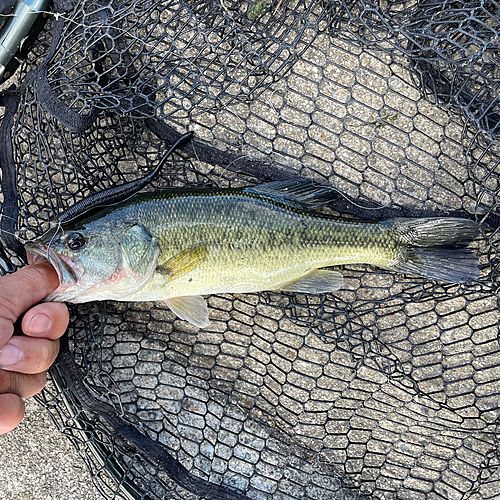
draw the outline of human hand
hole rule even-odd
[[[24,403],[22,398],[30,397],[42,390],[46,381],[46,371],[54,361],[59,349],[59,338],[66,330],[69,319],[66,304],[53,302],[39,304],[37,303],[58,287],[59,280],[55,271],[47,261],[34,265],[29,265],[12,274],[0,277],[0,435],[10,431],[20,423],[24,416]],[[20,325],[14,325],[23,313],[25,313]]]

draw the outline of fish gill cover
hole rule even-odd
[[[481,275],[477,283],[443,284],[362,266],[344,266],[344,287],[334,294],[316,295],[270,293],[209,296],[210,327],[200,330],[180,320],[162,303],[97,303],[71,307],[72,320],[48,386],[39,399],[79,451],[100,491],[109,499],[251,498],[256,499],[494,499],[500,490],[499,202],[499,41],[500,5],[492,1],[180,1],[55,1],[43,33],[19,71],[19,84],[0,95],[5,114],[0,127],[2,182],[1,230],[6,256],[19,266],[24,258],[22,245],[7,233],[16,232],[21,241],[41,235],[61,212],[90,194],[150,173],[170,144],[189,129],[195,139],[176,154],[153,183],[154,188],[193,186],[237,187],[301,176],[329,184],[340,193],[328,210],[374,220],[400,216],[451,215],[476,218],[484,237],[473,250],[480,256]]]

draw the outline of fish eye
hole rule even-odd
[[[71,250],[78,250],[84,247],[85,243],[86,243],[85,239],[83,235],[79,233],[72,233],[66,242],[66,246]]]

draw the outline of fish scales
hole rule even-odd
[[[241,194],[213,193],[209,195],[178,196],[172,197],[161,193],[152,199],[143,197],[124,209],[129,212],[127,218],[145,226],[157,237],[160,250],[158,261],[160,266],[187,248],[202,244],[208,247],[206,259],[192,271],[169,283],[168,277],[156,272],[153,281],[135,296],[144,300],[155,300],[181,295],[278,290],[286,284],[314,269],[344,264],[363,263],[385,266],[396,258],[399,243],[392,233],[378,224],[343,222],[310,214],[268,201]],[[119,220],[125,215],[118,212],[114,215]]]

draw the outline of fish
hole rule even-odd
[[[306,180],[289,180],[270,182],[240,189],[205,188],[191,189],[175,188],[137,194],[111,206],[99,207],[67,223],[51,229],[41,237],[26,244],[29,264],[49,260],[59,276],[60,286],[45,300],[78,303],[100,300],[133,301],[163,301],[180,318],[202,328],[209,326],[209,310],[203,296],[224,293],[253,293],[267,291],[296,292],[311,294],[334,293],[343,287],[343,275],[334,266],[354,264],[367,264],[388,270],[450,283],[474,281],[479,277],[478,257],[467,245],[480,235],[478,226],[473,220],[454,217],[395,218],[376,222],[352,220],[330,216],[319,209],[332,200],[332,189]]]

